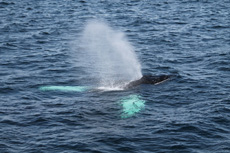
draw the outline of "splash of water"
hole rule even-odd
[[[81,39],[81,47],[84,52],[85,56],[82,56],[87,64],[88,69],[93,77],[94,77],[98,80],[98,84],[100,88],[117,89],[122,89],[128,83],[134,80],[136,80],[142,77],[141,66],[137,58],[133,48],[131,44],[130,44],[125,36],[122,32],[115,30],[108,26],[106,23],[94,20],[88,22],[83,32]]]

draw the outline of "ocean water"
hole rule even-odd
[[[230,153],[230,148],[230,8],[230,0],[129,0],[125,1],[117,0],[110,1],[100,0],[48,0],[44,1],[26,0],[0,0],[0,152],[4,153],[31,152],[45,152],[78,153],[82,152],[93,153],[168,153],[190,152],[195,153]],[[82,33],[90,20],[106,23],[111,29],[121,32],[132,47],[141,66],[142,74],[157,75],[165,74],[174,76],[169,80],[157,85],[141,85],[131,89],[125,90],[98,88],[97,70],[91,62],[93,58],[87,58],[82,46]]]

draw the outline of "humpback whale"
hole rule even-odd
[[[152,85],[161,83],[169,79],[170,77],[171,76],[167,75],[153,76],[149,75],[144,75],[143,77],[138,80],[133,81],[128,84],[125,88],[127,89],[130,88],[143,84],[152,84]]]

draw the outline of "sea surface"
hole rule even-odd
[[[230,153],[230,0],[114,0],[110,1],[100,0],[0,0],[0,153],[16,153],[20,152],[29,153],[113,153]],[[116,90],[56,91],[40,90],[41,87],[50,85],[57,86],[95,86],[93,78],[86,63],[91,62],[86,57],[82,63],[82,52],[80,46],[80,39],[88,20],[97,20],[105,22],[113,29],[123,32],[130,43],[133,47],[142,67],[142,74],[159,75],[172,75],[172,79],[157,85],[142,85],[126,90]],[[123,117],[122,101],[131,95],[139,100],[144,108],[132,115]]]

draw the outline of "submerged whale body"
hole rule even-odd
[[[144,75],[141,79],[130,82],[126,87],[127,88],[125,89],[130,88],[143,84],[150,84],[155,85],[153,84],[158,84],[169,79],[170,77],[169,75],[153,76],[148,75]]]

